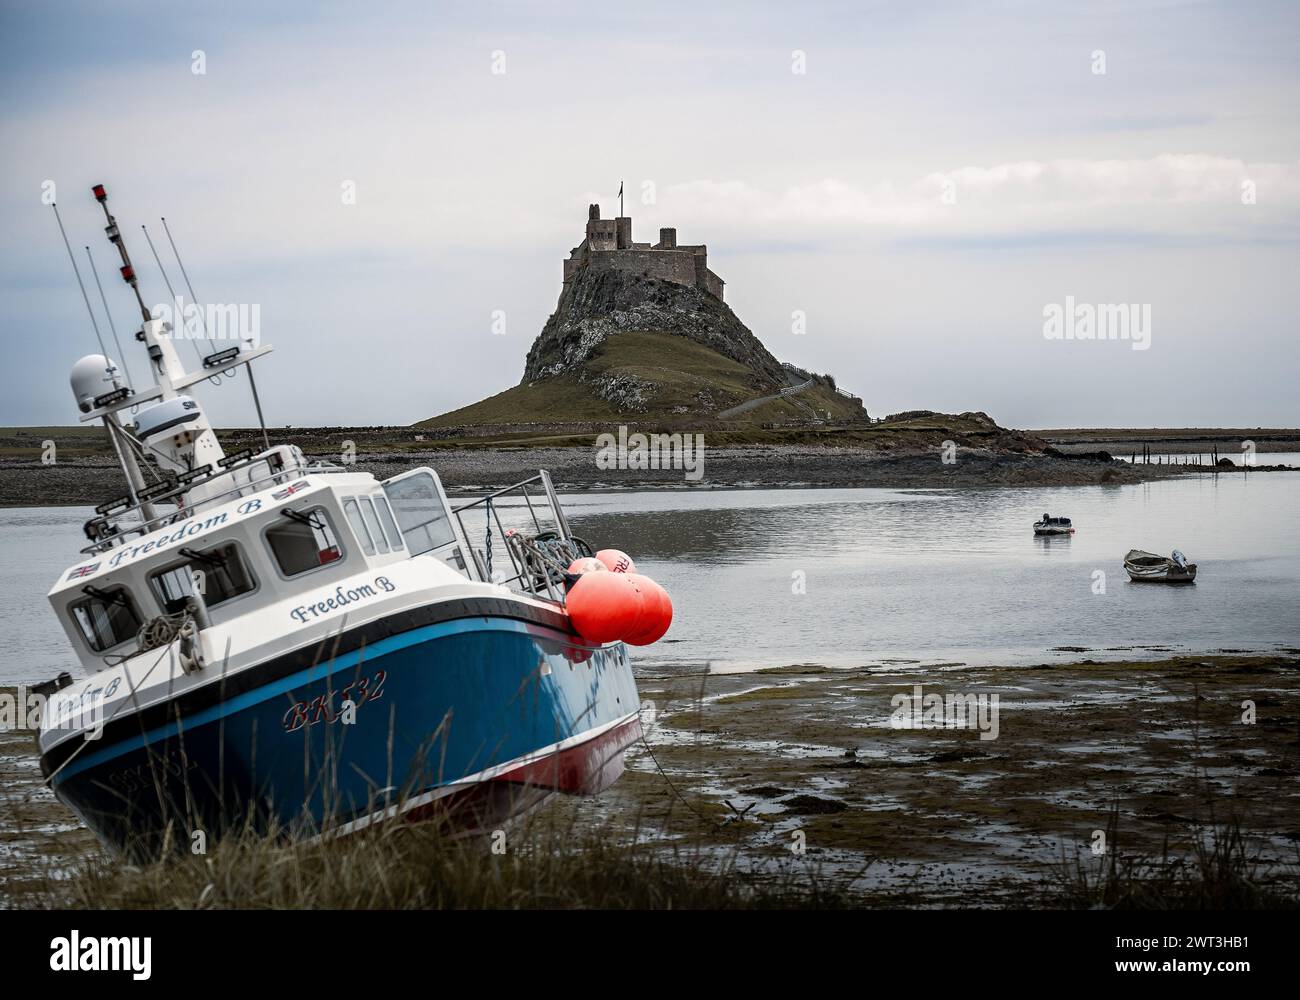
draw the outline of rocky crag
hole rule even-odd
[[[579,372],[608,338],[621,332],[656,331],[682,336],[745,366],[773,386],[784,386],[787,380],[782,365],[724,302],[704,290],[646,276],[584,268],[565,285],[556,308],[528,353],[522,383],[528,383],[563,374]]]

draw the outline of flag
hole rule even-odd
[[[80,578],[90,575],[96,571],[99,567],[100,563],[96,562],[75,568],[69,572],[67,579]]]
[[[620,181],[620,188],[618,194],[621,199],[624,193],[623,181]]]
[[[309,484],[304,480],[293,484],[285,489],[275,492],[271,495],[274,500],[280,500],[292,495],[306,488]]]

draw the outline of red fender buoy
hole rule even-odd
[[[630,556],[620,550],[614,549],[602,549],[596,553],[596,557],[610,570],[617,573],[636,573],[636,567]]]
[[[608,567],[598,559],[591,557],[583,557],[574,560],[569,566],[567,571],[571,574],[576,575],[594,571],[607,571]]]
[[[640,585],[645,597],[645,609],[636,630],[624,636],[624,641],[631,645],[642,646],[649,645],[657,641],[665,635],[671,624],[673,613],[672,602],[666,590],[654,580],[637,574],[633,574],[628,577],[635,583]]]
[[[643,592],[622,573],[587,572],[583,574],[566,595],[566,605],[571,622],[579,635],[591,642],[601,644],[617,640],[639,625],[645,603]]]

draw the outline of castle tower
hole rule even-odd
[[[586,226],[586,249],[590,251],[597,250],[611,250],[618,249],[618,238],[616,220],[601,220],[600,215],[600,206],[592,203],[589,207],[589,217]]]

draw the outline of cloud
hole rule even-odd
[[[964,166],[905,179],[860,185],[836,178],[771,191],[740,180],[696,180],[665,188],[662,201],[672,204],[672,211],[716,232],[726,230],[768,238],[781,231],[798,243],[817,233],[830,237],[909,234],[961,235],[984,234],[993,239],[1007,234],[1070,230],[1083,233],[1106,229],[1155,234],[1222,233],[1235,226],[1257,235],[1261,228],[1290,230],[1300,218],[1300,163],[1251,162],[1206,154],[1165,154],[1143,159],[1090,159],[1022,160],[983,166]]]

